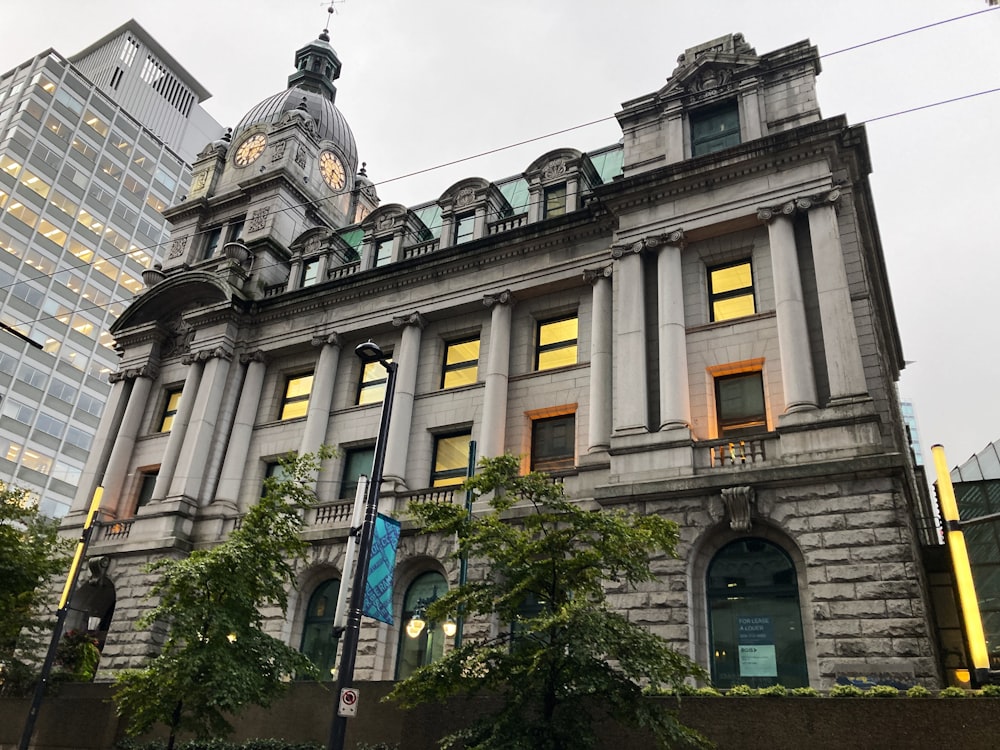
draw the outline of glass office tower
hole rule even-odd
[[[107,377],[118,360],[107,328],[142,287],[141,274],[162,256],[169,227],[160,212],[188,193],[189,164],[204,145],[220,136],[223,128],[199,106],[209,93],[132,20],[69,59],[50,49],[0,75],[0,444],[0,479],[34,491],[45,514],[57,517],[67,513],[109,390]]]

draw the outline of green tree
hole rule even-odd
[[[483,691],[500,697],[501,709],[442,739],[444,747],[462,743],[471,750],[565,750],[594,746],[593,722],[609,720],[647,729],[663,747],[704,747],[707,743],[661,704],[643,697],[643,684],[655,689],[680,686],[688,676],[703,676],[703,671],[662,639],[608,607],[606,588],[609,584],[635,585],[654,580],[650,559],[658,553],[675,555],[678,525],[659,516],[585,508],[567,499],[561,485],[538,473],[519,476],[519,459],[509,455],[481,461],[479,473],[464,484],[476,496],[489,498],[490,512],[469,518],[462,506],[412,503],[409,510],[427,532],[457,535],[457,556],[464,554],[483,563],[484,576],[449,591],[428,608],[427,619],[442,621],[463,611],[466,617],[497,615],[501,623],[512,623],[510,630],[490,640],[466,643],[396,686],[391,696],[407,707]]]
[[[58,520],[49,519],[42,515],[26,490],[0,482],[0,695],[24,694],[29,691],[36,672],[32,666],[43,638],[50,634],[53,620],[40,614],[46,611],[47,597],[51,594],[48,585],[57,575],[68,570],[70,542],[58,538]],[[54,598],[49,611],[55,612]]]
[[[123,672],[116,680],[115,699],[119,713],[127,717],[129,734],[141,734],[161,722],[169,727],[168,749],[173,747],[178,731],[193,732],[199,739],[232,732],[228,718],[248,705],[268,706],[292,675],[315,676],[316,669],[304,655],[263,631],[263,606],[287,611],[288,593],[294,583],[294,564],[302,559],[307,546],[300,536],[303,509],[316,501],[312,487],[320,460],[333,455],[325,446],[318,454],[286,458],[278,475],[266,479],[263,497],[244,515],[241,525],[222,543],[207,550],[197,550],[185,558],[153,562],[147,570],[161,575],[148,594],[159,603],[136,624],[139,629],[166,628],[166,638],[160,653],[143,668]]]

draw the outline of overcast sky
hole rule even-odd
[[[741,32],[759,54],[808,38],[824,54],[942,20],[987,9],[986,0],[686,0],[506,0],[351,0],[336,3],[330,40],[344,63],[336,103],[351,125],[370,177],[378,183],[432,166],[613,115],[624,101],[660,89],[684,49],[730,32]],[[872,186],[906,360],[899,391],[915,402],[923,443],[942,443],[955,466],[1000,437],[1000,396],[992,385],[1000,376],[1000,297],[996,297],[1000,279],[1000,149],[1000,92],[869,123],[867,127],[873,167]],[[7,4],[0,70],[7,70],[49,47],[71,56],[133,15],[212,95],[204,107],[225,125],[232,126],[257,102],[285,87],[295,50],[324,28],[327,4],[314,0],[175,0],[129,4],[120,0],[52,0]],[[844,114],[852,124],[920,106],[1000,87],[1000,9],[823,59],[818,98],[824,116]],[[389,182],[378,189],[382,201],[414,204],[433,199],[461,177],[497,179],[521,172],[535,157],[560,145],[589,150],[618,141],[622,133],[613,120],[416,177]]]

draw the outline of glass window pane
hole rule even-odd
[[[432,477],[432,487],[441,487],[458,485],[464,481],[467,471],[470,434],[463,434],[437,438],[435,446],[434,471]]]
[[[717,294],[752,286],[750,263],[740,263],[742,264],[711,270],[711,286],[713,294]]]
[[[374,458],[374,445],[373,447],[348,450],[345,460],[340,493],[340,498],[353,498],[356,494],[359,477],[363,475],[371,477]]]
[[[477,339],[467,341],[448,344],[446,349],[442,380],[442,388],[451,388],[473,384],[477,382],[478,372],[478,361],[481,342]]]
[[[333,634],[333,623],[340,586],[340,581],[334,577],[319,584],[310,598],[304,623],[300,651],[312,661],[319,671],[321,681],[333,680],[338,639]]]
[[[749,261],[742,262],[709,269],[708,279],[712,321],[722,321],[755,314],[752,267]]]
[[[434,662],[444,655],[445,636],[441,624],[428,621],[416,637],[411,637],[407,632],[406,626],[418,612],[422,615],[428,605],[447,591],[447,583],[443,576],[435,572],[428,572],[417,577],[407,589],[404,599],[400,631],[400,637],[396,668],[396,680],[408,678],[417,668]]]
[[[313,382],[313,373],[290,378],[287,382],[280,419],[285,420],[303,417],[307,414],[309,397]]]
[[[733,437],[763,432],[767,431],[762,376],[762,372],[757,372],[717,378],[716,383],[717,414],[720,437]]]
[[[573,468],[575,461],[575,415],[571,414],[555,417],[535,420],[532,425],[531,470],[536,471],[559,471]]]
[[[576,364],[577,360],[577,346],[573,345],[550,351],[539,353],[538,370],[544,370]]]
[[[713,321],[723,321],[755,314],[754,296],[751,294],[722,300],[718,300],[713,303]]]
[[[387,379],[386,369],[378,362],[364,364],[359,385],[358,405],[363,405],[381,402],[384,398]],[[391,357],[386,359],[391,362]]]
[[[549,344],[573,340],[577,339],[578,325],[577,317],[573,317],[563,320],[544,323],[540,326],[539,338],[539,342],[542,346]]]

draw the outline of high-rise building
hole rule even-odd
[[[191,163],[199,149],[222,133],[222,128],[199,105],[209,95],[136,21],[130,21],[69,59],[49,49],[0,75],[0,267],[0,369],[0,478],[36,492],[44,513],[59,517],[68,511],[109,392],[108,375],[117,367],[117,357],[108,328],[143,285],[140,275],[160,258],[169,227],[161,212],[188,192]]]

